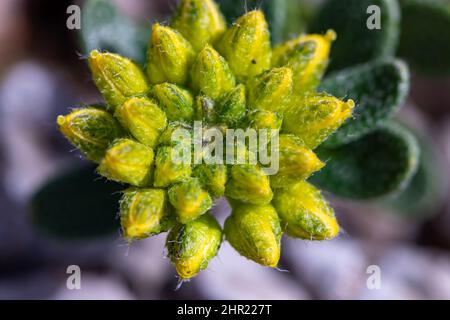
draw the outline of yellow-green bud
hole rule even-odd
[[[120,216],[122,229],[124,238],[128,241],[137,239],[141,239],[167,231],[172,227],[174,220],[169,208],[165,191],[160,189],[142,189],[133,188],[125,190],[120,203]]]
[[[166,187],[170,185],[181,181],[191,176],[191,165],[182,161],[181,156],[177,153],[175,148],[170,146],[162,146],[158,148],[155,164],[154,183],[154,187]],[[174,159],[179,158],[176,160]]]
[[[159,103],[159,104],[164,110],[169,121],[192,121],[194,114],[194,99],[191,93],[187,90],[174,84],[166,83],[162,83],[154,86],[152,91],[153,95]]]
[[[97,170],[102,175],[107,178],[112,180],[129,184],[140,187],[148,186],[150,184],[154,154],[153,149],[130,139],[118,139],[108,149]]]
[[[119,124],[112,115],[105,111],[94,107],[82,109],[77,109],[65,116],[58,116],[57,121],[60,130],[68,140],[86,156],[90,160],[96,162],[100,162],[107,148],[112,141],[120,137],[123,133]]]
[[[116,117],[125,128],[140,142],[152,148],[158,143],[159,137],[166,127],[167,125],[167,119],[165,113],[152,101],[146,98],[131,98],[122,105],[117,108],[115,114]]]
[[[159,24],[154,24],[152,31],[151,42],[149,46],[147,57],[147,72],[149,79],[152,84],[156,84],[165,82],[169,82],[181,85],[185,84],[188,78],[188,72],[193,60],[195,56],[192,46],[179,32],[169,27],[163,26]]]
[[[197,51],[203,48],[205,44],[214,43],[222,36],[226,29],[226,22],[216,4],[213,0],[182,0],[171,23],[172,27],[177,30],[192,44],[193,48]]]
[[[242,84],[240,84],[231,91],[222,97],[218,107],[219,108],[218,115],[219,120],[226,124],[230,126],[237,126],[242,120],[245,116],[246,112],[246,87]]]
[[[177,216],[179,222],[185,224],[197,218],[207,212],[212,207],[212,200],[208,192],[203,189],[200,181],[196,178],[189,178],[171,187],[168,192],[170,202],[176,210]]]
[[[288,108],[284,114],[283,129],[300,137],[307,148],[314,149],[324,141],[342,125],[352,114],[355,104],[353,100],[349,100],[346,102],[342,101],[335,97],[325,94],[311,94],[304,96],[294,98],[291,107]]]
[[[293,85],[293,75],[291,69],[283,67],[284,68],[273,68],[256,77],[252,78],[248,83],[248,107],[259,110],[264,110],[278,112],[282,112],[287,106],[292,93]]]
[[[273,52],[272,63],[273,66],[285,66],[291,68],[294,73],[294,90],[297,94],[315,90],[319,84],[328,65],[331,44],[336,38],[336,33],[330,29],[325,35],[312,34],[310,35],[302,35],[295,39],[286,42],[275,48]]]
[[[263,169],[256,165],[246,164],[241,165],[234,165],[231,169],[231,174],[226,187],[225,193],[227,197],[247,203],[256,204],[268,204],[272,200],[273,194],[270,185],[270,181]]]
[[[322,169],[325,165],[317,156],[314,152],[309,149],[304,147],[300,139],[293,135],[287,134],[281,134],[279,137],[279,148],[278,152],[279,158],[279,169],[277,174],[270,177],[272,187],[282,187],[309,178],[313,173]]]
[[[202,120],[208,123],[214,123],[217,115],[216,112],[216,105],[215,101],[208,97],[203,95],[200,95],[196,97],[195,102],[195,119],[198,120]]]
[[[278,113],[269,111],[261,110],[254,110],[250,112],[248,117],[249,121],[249,125],[256,130],[269,129],[276,130],[280,130],[282,125],[283,120],[282,116]]]
[[[241,255],[258,263],[264,266],[273,267],[277,267],[280,256],[280,242],[282,234],[280,223],[277,213],[271,205],[260,205],[236,204],[233,208],[232,213],[225,222],[224,231],[226,238],[229,242]]]
[[[175,146],[181,143],[192,144],[191,137],[192,139],[192,126],[183,122],[175,121],[169,123],[165,131],[161,135],[159,139],[159,144],[165,146]],[[178,136],[174,133],[179,129],[189,131],[190,137]]]
[[[181,279],[186,280],[196,276],[201,270],[206,269],[210,260],[216,256],[222,241],[222,231],[220,226],[216,220],[209,214],[205,214],[197,219],[184,225],[180,224],[176,225],[171,231],[168,236],[166,245],[168,249],[168,254],[172,262],[175,266],[177,272]]]
[[[226,182],[227,182],[227,166],[223,165],[215,164],[201,164],[194,167],[193,175],[199,179],[203,186],[210,192],[212,196],[218,198],[224,195]]]
[[[291,237],[312,240],[320,240],[331,239],[337,236],[339,232],[339,226],[336,220],[333,210],[329,205],[322,195],[320,191],[310,184],[306,182],[300,182],[286,188],[276,190],[273,203],[282,221],[281,225],[284,231]]]
[[[238,78],[242,83],[246,79],[257,75],[269,69],[271,65],[271,46],[269,29],[263,13],[259,10],[249,12],[237,20],[225,33],[222,39],[218,45],[219,52],[225,57],[234,73]]]
[[[215,100],[217,99],[234,88],[235,84],[235,78],[224,58],[215,50],[207,44],[199,53],[192,67],[190,75],[191,75],[191,85],[196,92],[204,94]]]
[[[88,61],[93,77],[94,82],[106,101],[110,110],[114,111],[116,107],[122,105],[125,101],[134,96],[143,96],[148,92],[149,88],[143,72],[140,67],[128,59],[117,54],[107,53],[102,53],[94,49],[90,54]]]

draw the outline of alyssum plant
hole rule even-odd
[[[315,183],[345,195],[347,191],[324,167],[327,159],[332,168],[354,180],[352,166],[339,165],[339,155],[342,149],[359,142],[348,129],[339,135],[328,138],[352,116],[356,103],[350,99],[340,99],[349,93],[340,91],[338,98],[318,88],[328,64],[330,48],[337,35],[331,30],[323,34],[301,35],[291,40],[272,47],[268,25],[261,10],[247,12],[229,27],[213,0],[182,0],[169,26],[153,24],[145,69],[128,59],[117,54],[92,50],[88,60],[94,81],[104,98],[107,106],[94,105],[73,110],[67,115],[58,117],[57,122],[61,131],[88,159],[98,163],[97,172],[108,179],[130,185],[123,193],[120,203],[120,219],[124,238],[130,242],[168,231],[167,243],[168,253],[181,279],[186,280],[198,274],[218,252],[224,237],[241,255],[264,266],[277,267],[280,256],[280,242],[283,233],[291,237],[309,240],[327,240],[338,236],[339,226],[333,210],[317,188],[306,180],[316,172]],[[201,119],[206,127],[223,131],[230,128],[279,129],[279,171],[269,177],[261,164],[193,164],[174,161],[176,146],[185,142],[171,138],[176,129],[193,130],[193,123]],[[393,190],[406,183],[415,168],[416,149],[411,137],[396,125],[389,125],[381,131],[366,130],[367,137],[378,143],[389,139],[387,156],[398,151],[405,157],[387,169],[388,178],[383,191],[367,191],[370,196]],[[391,104],[399,104],[406,94],[407,70],[400,61],[386,61],[350,70],[327,79],[325,86],[332,90],[347,82],[354,83],[382,72],[382,85],[395,88]],[[215,199],[223,196],[228,199],[232,209],[223,229],[209,211]],[[362,145],[354,156],[354,165],[360,167],[364,162],[372,172],[374,163],[364,156],[376,151]],[[378,93],[376,86],[361,88]],[[361,190],[361,199],[367,195]],[[388,149],[391,141],[395,148]],[[318,148],[326,140],[325,146]]]

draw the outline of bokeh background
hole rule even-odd
[[[391,199],[363,202],[346,201],[330,197],[344,231],[337,240],[317,243],[283,238],[280,271],[263,268],[242,258],[225,243],[216,259],[195,280],[184,284],[176,291],[177,279],[164,251],[164,234],[126,246],[120,238],[119,231],[105,237],[79,241],[69,241],[50,236],[33,223],[31,200],[36,192],[50,179],[71,168],[86,166],[86,162],[77,155],[57,130],[55,123],[56,116],[79,104],[97,102],[100,98],[90,78],[78,39],[78,32],[66,29],[67,9],[69,5],[83,3],[70,0],[1,0],[0,8],[0,299],[181,299],[185,298],[212,299],[450,299],[450,202],[448,190],[450,155],[450,77],[413,74],[411,93],[399,116],[423,140],[428,176],[415,192],[421,202],[399,204]],[[127,15],[150,26],[152,21],[165,21],[176,4],[176,0],[111,0]],[[322,1],[290,0],[291,9],[286,34],[302,32],[305,23],[313,14]],[[82,290],[67,290],[68,265],[79,265],[82,271]],[[381,270],[381,290],[368,290],[366,283],[369,276],[366,271],[369,265],[378,265]],[[220,202],[213,210],[222,222],[228,209],[225,202]],[[111,212],[111,219],[115,219],[115,212]]]

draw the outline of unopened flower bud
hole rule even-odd
[[[339,232],[339,226],[336,220],[333,210],[323,197],[320,191],[310,184],[306,182],[299,182],[286,188],[276,190],[273,203],[282,221],[281,225],[284,231],[291,237],[312,240],[322,240],[331,239],[337,236]]]
[[[197,275],[201,270],[206,269],[210,260],[216,256],[222,241],[222,230],[216,219],[209,214],[205,214],[197,219],[186,224],[178,224],[172,229],[168,236],[166,245],[168,249],[168,255],[175,267],[178,274],[183,280],[187,280]]]
[[[159,137],[166,127],[167,125],[167,119],[165,113],[152,101],[146,98],[131,98],[122,105],[117,108],[115,114],[116,117],[125,128],[140,142],[152,148],[158,143]]]
[[[185,162],[182,154],[178,154],[176,147],[166,146],[162,146],[158,148],[156,159],[155,162],[154,185],[156,187],[166,187],[170,185],[181,181],[191,176],[191,167],[190,163]]]
[[[225,57],[234,73],[240,81],[253,77],[269,69],[271,65],[271,46],[269,29],[263,13],[259,10],[249,12],[237,20],[225,33],[218,46],[219,52]]]
[[[261,110],[255,110],[250,112],[248,116],[249,123],[250,127],[256,130],[269,129],[276,130],[280,130],[282,125],[283,120],[282,116],[278,113],[269,111]]]
[[[214,100],[213,100],[209,97],[202,95],[198,95],[195,100],[195,119],[204,121],[208,123],[214,123],[217,115],[216,112],[216,104]]]
[[[57,121],[60,130],[71,143],[77,148],[90,160],[99,163],[110,143],[121,136],[123,132],[119,124],[112,115],[105,111],[94,107],[77,109],[65,116],[58,116]]]
[[[232,213],[225,222],[224,231],[226,238],[233,247],[243,256],[264,266],[273,267],[277,267],[280,256],[280,242],[282,234],[280,223],[277,213],[271,205],[262,205],[236,204],[233,208]]]
[[[226,29],[226,22],[216,3],[212,0],[182,0],[171,23],[172,27],[180,32],[192,45],[195,50],[198,51],[203,48],[205,44],[213,44],[222,36]]]
[[[201,164],[194,167],[193,175],[198,178],[202,185],[210,192],[213,197],[218,198],[224,195],[226,182],[227,182],[227,169],[226,165],[214,164]]]
[[[109,179],[119,182],[127,183],[136,186],[141,187],[148,186],[151,179],[152,167],[154,159],[154,154],[152,148],[146,146],[130,139],[118,139],[108,149],[97,170],[100,174]]]
[[[187,90],[179,86],[173,84],[167,83],[158,84],[153,87],[152,93],[155,98],[159,103],[159,104],[164,110],[169,121],[192,121],[194,114],[194,99],[191,93]]]
[[[149,46],[147,58],[147,72],[149,79],[152,84],[156,84],[165,82],[169,82],[181,85],[185,84],[188,78],[189,70],[195,55],[191,44],[177,31],[169,27],[163,26],[159,24],[154,24],[152,30],[151,42]]]
[[[109,109],[113,112],[117,106],[122,105],[125,101],[134,96],[143,96],[148,92],[149,88],[143,72],[140,67],[128,59],[117,54],[107,53],[102,53],[94,49],[90,54],[89,59],[89,64],[93,77],[94,82],[106,101]]]
[[[221,98],[218,108],[219,109],[218,114],[219,121],[221,121],[227,125],[232,126],[236,126],[242,121],[245,116],[246,112],[246,88],[242,83],[235,87],[235,88]]]
[[[215,100],[233,89],[235,85],[235,78],[224,58],[215,50],[207,44],[199,53],[192,67],[190,75],[193,89],[197,92],[204,94]]]
[[[349,100],[346,102],[342,101],[335,97],[325,94],[312,94],[296,98],[284,114],[283,129],[287,132],[295,134],[301,139],[307,148],[314,149],[324,141],[342,125],[352,114],[355,104],[353,100]]]
[[[170,122],[164,131],[161,135],[159,139],[159,144],[163,146],[175,146],[181,144],[192,145],[192,126],[184,122],[174,121],[175,122]]]

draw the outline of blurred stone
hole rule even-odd
[[[49,299],[61,283],[65,283],[65,278],[63,273],[57,275],[49,270],[42,270],[29,273],[25,273],[10,275],[6,278],[4,274],[0,280],[0,300],[32,299]]]

